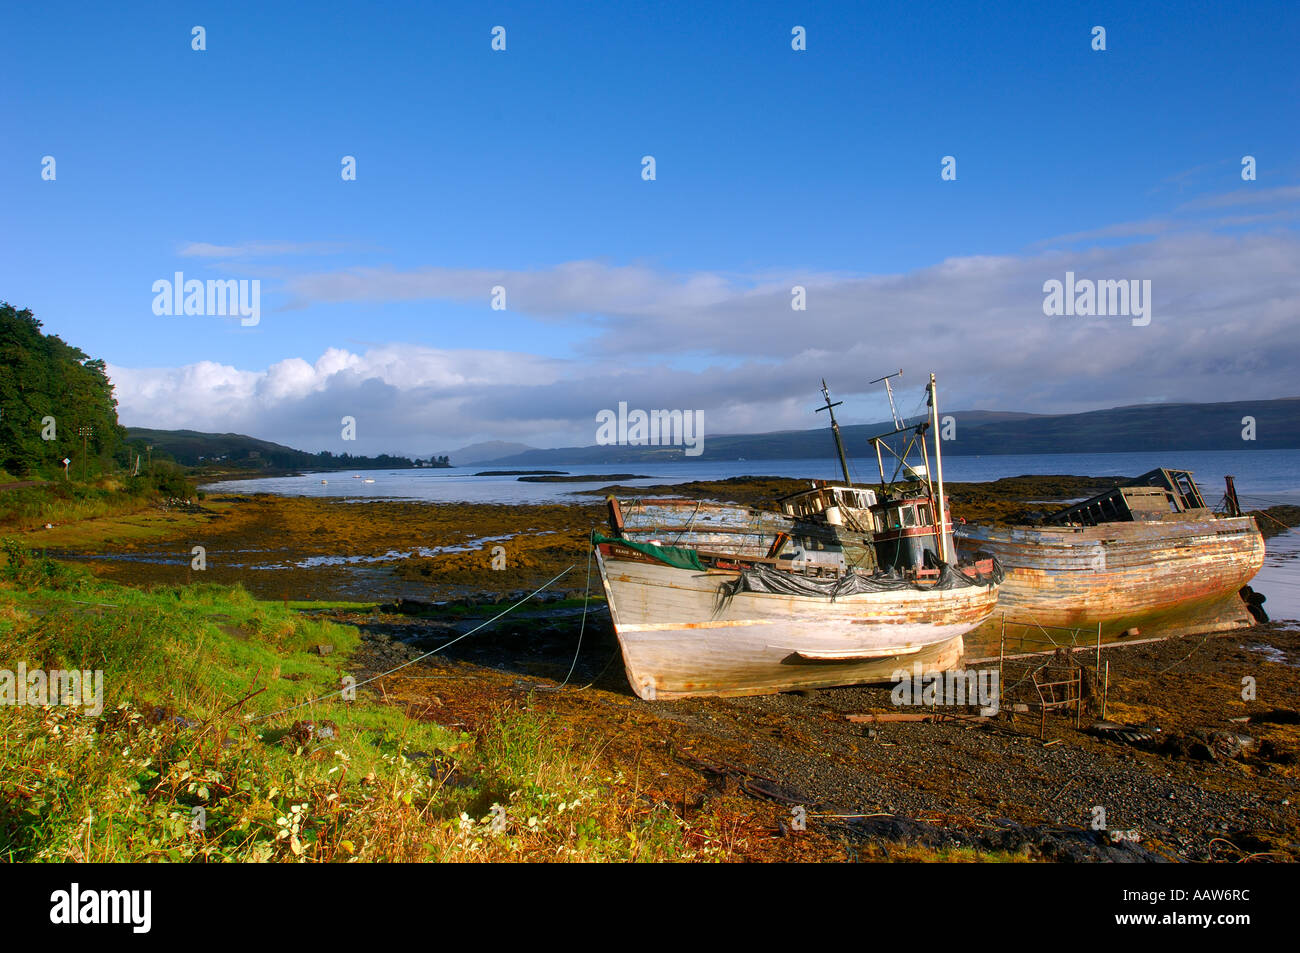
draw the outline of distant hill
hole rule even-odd
[[[442,452],[450,459],[452,466],[468,466],[510,455],[516,455],[536,449],[526,444],[494,440],[474,444],[455,450]]]
[[[127,428],[128,439],[150,445],[156,454],[161,453],[186,466],[225,466],[246,469],[348,469],[398,467],[411,467],[416,462],[409,458],[389,455],[369,456],[337,455],[330,452],[312,453],[244,435],[231,433],[216,434],[185,430],[170,431],[141,428]]]
[[[1065,415],[1047,415],[981,410],[943,412],[955,420],[955,440],[945,441],[944,452],[952,456],[1042,453],[1257,449],[1300,448],[1300,397],[1269,400],[1216,403],[1150,404]],[[592,446],[534,450],[479,462],[499,466],[537,466],[563,464],[608,464],[675,460],[794,459],[834,457],[834,445],[828,427],[815,429],[739,435],[705,433],[702,455],[687,459],[681,447]],[[892,421],[869,424],[840,426],[848,452],[859,459],[869,452],[867,438],[893,429]],[[1254,418],[1255,440],[1242,440],[1243,419]]]
[[[1046,453],[1300,448],[1300,397],[1273,400],[1193,404],[1149,404],[1067,415],[1049,415],[979,410],[944,412],[955,422],[955,439],[945,441],[944,450],[949,456]],[[702,455],[687,459],[681,447],[596,446],[539,449],[516,443],[488,441],[445,453],[451,464],[534,469],[569,464],[623,464],[685,459],[700,461],[834,458],[834,446],[828,427],[782,431],[759,434],[710,434],[706,429]],[[134,443],[145,443],[185,465],[215,465],[254,469],[330,469],[410,467],[416,462],[406,457],[386,455],[371,457],[306,452],[244,435],[127,428],[126,435]],[[868,437],[894,429],[892,422],[841,426],[848,453],[861,461],[869,455]],[[1242,418],[1254,418],[1255,441],[1242,440]]]

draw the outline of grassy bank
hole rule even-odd
[[[90,484],[57,479],[27,482],[35,484],[15,486],[0,492],[0,533],[23,532],[51,524],[56,526],[80,521],[133,514],[166,499],[194,499],[197,495],[194,485],[178,472],[161,468],[150,476],[131,477],[127,476],[104,477]],[[0,478],[0,485],[9,482]]]
[[[69,707],[0,706],[0,858],[12,861],[366,860],[681,859],[722,856],[723,845],[686,828],[671,809],[619,795],[630,779],[602,772],[597,742],[577,739],[528,707],[500,710],[488,729],[469,734],[410,716],[360,689],[355,702],[327,701],[268,720],[249,719],[337,689],[360,639],[356,630],[252,598],[239,587],[197,585],[140,591],[107,583],[12,547],[0,587],[0,668],[104,670],[103,713],[98,718]]]

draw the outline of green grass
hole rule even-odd
[[[377,608],[381,604],[373,602],[341,601],[337,600],[288,600],[287,604],[290,609],[309,611],[339,609],[351,611],[365,611]]]
[[[39,485],[0,491],[0,531],[9,532],[30,530],[48,524],[61,525],[78,521],[134,513],[159,498],[195,499],[199,494],[187,476],[171,466],[159,464],[153,473],[134,477],[128,475],[98,476],[90,483],[66,479],[60,474]]]
[[[120,515],[137,511],[148,503],[149,494],[127,492],[117,488],[103,488],[73,484],[53,482],[43,485],[0,491],[0,527],[7,531],[20,531],[37,528],[48,523],[59,525],[80,520]]]
[[[680,859],[712,853],[687,848],[677,816],[668,808],[631,810],[608,791],[624,779],[602,775],[593,742],[571,743],[544,717],[532,711],[501,711],[488,730],[472,736],[412,717],[360,690],[355,701],[326,700],[274,718],[250,720],[337,690],[360,639],[357,630],[253,598],[240,587],[197,585],[140,590],[114,585],[7,543],[9,558],[0,574],[0,669],[101,669],[104,674],[103,714],[97,717],[71,707],[0,706],[0,861],[242,861]],[[318,644],[334,645],[333,654],[315,653]],[[204,811],[204,828],[196,828],[197,807]],[[328,727],[328,738],[306,727]]]

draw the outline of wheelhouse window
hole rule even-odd
[[[929,504],[923,504],[918,507],[918,516],[920,525],[925,526],[932,525],[932,522]]]
[[[916,508],[911,506],[903,507],[903,525],[906,527],[914,527],[917,525],[916,512]]]

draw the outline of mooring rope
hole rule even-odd
[[[592,556],[595,548],[590,542],[590,533],[589,535],[589,548],[588,552],[586,589],[584,596],[583,614],[577,647],[568,673],[563,682],[551,689],[557,691],[567,685],[575,669],[581,650],[587,615],[590,589]]]
[[[585,629],[585,625],[590,588],[590,579],[591,559],[596,549],[593,544],[588,553],[588,568],[587,593],[584,597],[584,610],[582,626],[580,630],[578,646],[570,670],[563,683],[556,686],[537,686],[537,691],[558,691],[567,684],[573,673],[581,650],[583,633]],[[605,675],[614,661],[619,656],[621,649],[616,640],[614,651],[610,657],[594,678],[585,685],[575,688],[575,692],[585,691],[590,688]]]
[[[567,568],[527,596],[492,618],[444,644],[417,657],[409,660],[385,672],[377,674],[353,685],[303,702],[275,712],[259,716],[245,715],[245,721],[260,721],[275,717],[342,694],[346,691],[356,689],[393,673],[431,656],[486,627],[508,614],[547,588],[574,568],[576,564]]]
[[[1261,510],[1255,511],[1254,515],[1262,516],[1288,531],[1293,528],[1271,516],[1266,512]]]

